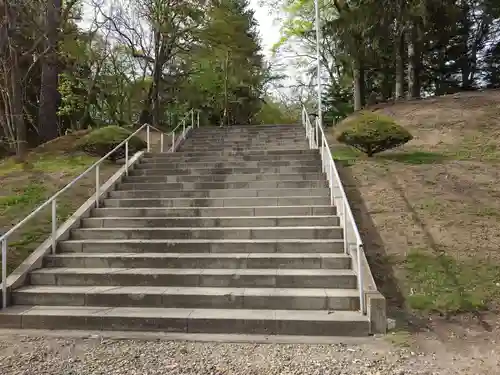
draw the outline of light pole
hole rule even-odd
[[[320,17],[319,4],[319,0],[314,0],[315,8],[315,13],[316,35],[316,48],[317,70],[317,87],[318,101],[317,105],[318,109],[318,117],[319,125],[322,126],[322,118],[323,120],[322,112],[321,93],[322,95],[321,78],[321,72],[320,49],[320,39],[321,35],[320,30]]]

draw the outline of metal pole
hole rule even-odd
[[[96,208],[99,208],[99,204],[100,188],[99,173],[100,175],[99,165],[97,165],[96,168],[96,177],[95,175],[96,183],[96,190],[95,194],[96,204]]]
[[[364,277],[362,267],[362,260],[361,258],[364,251],[364,249],[363,244],[358,244],[357,249],[357,257],[358,279],[358,286],[360,302],[360,309],[361,313],[365,315],[367,314],[366,303],[364,293]]]
[[[159,152],[163,153],[164,151],[164,135],[165,134],[161,133],[160,144],[161,151]]]
[[[129,160],[129,150],[128,139],[125,143],[125,173],[127,177],[129,174],[128,168]]]
[[[322,94],[321,79],[321,72],[320,49],[320,41],[321,37],[320,26],[320,19],[319,0],[315,0],[315,9],[316,17],[315,15],[316,21],[315,19],[316,27],[316,47],[317,69],[317,83],[318,105],[318,116],[319,126],[323,126],[322,117],[322,107],[321,98]]]
[[[52,254],[56,254],[56,241],[57,221],[57,203],[56,199],[53,199],[52,204],[51,210],[52,212],[52,239],[51,237],[52,243]]]
[[[5,238],[1,243],[2,268],[2,308],[6,309],[7,305],[7,287],[6,283],[7,277],[7,238]]]
[[[147,134],[147,151],[150,152],[150,142],[151,144],[150,139],[150,128],[148,124],[146,128]]]

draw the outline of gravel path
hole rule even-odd
[[[468,357],[454,352],[426,353],[395,347],[385,339],[368,339],[360,345],[333,344],[329,345],[232,344],[207,343],[106,339],[95,336],[81,338],[30,337],[0,334],[0,375],[97,375],[101,374],[110,375],[153,375],[158,374],[181,375],[224,375],[228,374],[251,375],[402,375],[500,374],[498,363],[488,362],[488,352],[483,352],[476,358],[469,352]]]

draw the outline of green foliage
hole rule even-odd
[[[117,126],[108,126],[94,130],[84,137],[77,143],[77,147],[89,155],[103,157],[111,151],[126,139],[132,135],[132,132],[124,128]],[[147,143],[137,136],[133,136],[129,141],[129,152],[134,153],[147,147]],[[124,157],[124,146],[123,146],[109,157],[112,160],[116,160]]]
[[[300,117],[300,113],[290,112],[290,109],[284,107],[278,103],[272,100],[272,98],[268,98],[262,106],[256,117],[256,122],[260,124],[292,124],[296,123],[298,118]]]
[[[437,312],[447,316],[455,313],[476,311],[485,309],[490,301],[500,297],[500,290],[497,285],[500,280],[500,268],[486,261],[482,262],[467,260],[461,261],[442,254],[427,254],[413,249],[405,259],[405,268],[407,275],[408,303],[411,308],[428,312]]]
[[[424,164],[436,164],[443,163],[447,158],[447,156],[440,153],[435,152],[417,151],[412,151],[410,152],[394,152],[379,156],[380,159],[394,161],[407,164],[419,165]]]
[[[401,126],[395,123],[391,118],[369,112],[363,112],[346,122],[337,136],[337,140],[342,143],[349,145],[365,153],[370,157],[377,153],[403,145],[412,139],[412,135],[405,129]]]
[[[248,10],[248,3],[244,0],[221,0],[207,12],[207,22],[200,31],[199,36],[201,43],[192,56],[193,70],[190,78],[181,95],[186,95],[186,100],[192,103],[192,107],[202,108],[212,124],[249,124],[255,122],[255,116],[259,111],[262,103],[263,89],[266,72],[257,35],[256,26],[252,11]]]
[[[43,184],[36,182],[32,182],[22,189],[14,191],[12,195],[0,196],[0,215],[5,216],[12,216],[13,211],[17,211],[25,209],[25,207],[33,206],[38,204],[42,202],[45,198],[45,194],[46,190]]]

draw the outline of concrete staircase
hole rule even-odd
[[[356,274],[353,270],[351,258],[344,253],[343,233],[335,208],[330,206],[330,193],[324,176],[318,151],[308,149],[303,128],[296,126],[239,126],[228,128],[197,128],[175,154],[147,153],[138,165],[81,224],[66,241],[60,242],[58,254],[46,256],[43,268],[30,272],[30,284],[14,291],[12,295],[13,306],[0,313],[0,326],[14,328],[165,331],[170,332],[205,333],[353,336],[369,335],[370,320],[360,313]]]

